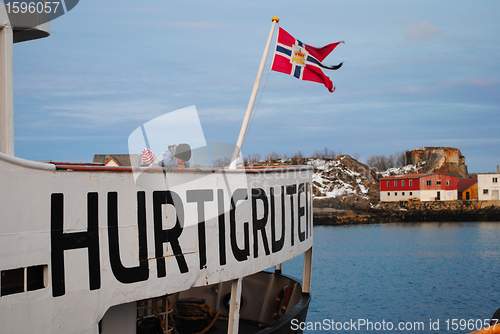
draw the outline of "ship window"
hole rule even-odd
[[[45,288],[44,279],[44,274],[46,270],[47,266],[45,265],[41,265],[37,266],[29,267],[27,269],[27,291],[31,291],[40,289]]]
[[[1,271],[1,296],[3,296],[17,293],[24,292],[24,268],[17,268],[19,269],[14,269]]]
[[[1,271],[1,290],[0,294],[1,296],[41,289],[46,287],[48,267],[47,265],[39,265],[35,266]]]

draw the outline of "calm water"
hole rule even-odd
[[[471,329],[479,325],[480,319],[491,318],[495,310],[500,307],[500,223],[485,222],[481,223],[398,223],[371,225],[314,227],[313,284],[313,297],[307,318],[307,322],[323,322],[324,319],[359,324],[359,318],[373,323],[373,329],[364,325],[346,330],[330,330],[325,324],[314,331],[304,331],[310,333],[328,332],[389,333],[468,333],[472,331],[463,327],[468,320]],[[284,264],[284,272],[302,278],[302,257]],[[423,322],[423,330],[400,330],[396,328],[399,322],[411,323]],[[393,323],[393,331],[381,328],[383,321]],[[432,330],[430,320],[435,327],[439,319],[439,330]],[[453,329],[453,318],[457,320]]]

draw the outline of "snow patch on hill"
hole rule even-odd
[[[401,175],[414,174],[423,173],[424,171],[425,162],[419,162],[418,164],[414,165],[407,165],[402,167],[396,168],[390,168],[382,172],[377,173],[379,178],[384,177],[388,177],[394,175]]]
[[[314,167],[313,184],[313,190],[314,198],[320,199],[325,198],[344,198],[351,195],[357,197],[367,200],[370,200],[370,189],[378,188],[377,184],[372,175],[372,172],[369,167],[359,162],[347,155],[343,155],[331,160],[315,159],[310,159],[305,163]]]

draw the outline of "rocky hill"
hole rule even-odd
[[[378,202],[379,194],[379,189],[375,172],[366,165],[361,163],[347,155],[342,155],[330,160],[318,159],[307,159],[306,164],[314,167],[313,184],[313,194],[316,199],[330,199],[334,198],[347,203],[361,201],[374,204]]]
[[[301,154],[293,158],[277,160],[273,162],[259,161],[258,165],[287,164],[302,164],[314,166],[313,183],[314,211],[314,222],[319,225],[363,223],[376,223],[394,221],[458,221],[464,219],[471,222],[476,219],[491,220],[500,220],[500,209],[496,207],[480,208],[468,203],[457,202],[451,203],[438,202],[412,203],[380,203],[379,178],[395,175],[438,172],[455,175],[460,179],[468,176],[464,158],[459,149],[446,147],[427,147],[405,152],[405,166],[397,168],[390,168],[384,171],[379,171],[366,165],[347,155],[341,155],[334,158],[304,158]]]
[[[410,165],[399,168],[392,168],[381,173],[360,162],[348,155],[341,155],[331,159],[304,158],[300,161],[294,163],[309,165],[314,167],[313,182],[313,188],[314,206],[317,208],[331,208],[339,210],[350,210],[365,211],[378,207],[380,199],[379,185],[378,178],[393,175],[420,173],[424,170],[425,162],[421,162],[416,165]],[[281,160],[280,164],[288,164],[292,161]]]
[[[320,210],[325,211],[337,210],[352,211],[357,214],[375,210],[383,209],[380,203],[379,179],[386,176],[408,174],[440,172],[455,175],[460,178],[468,176],[464,158],[459,149],[448,147],[426,147],[405,152],[405,166],[397,168],[390,168],[384,171],[379,171],[366,165],[347,155],[341,155],[331,159],[319,158],[307,158],[301,157],[274,161],[278,164],[306,164],[314,167],[313,184],[314,208]],[[259,165],[274,164],[266,161],[259,161]]]

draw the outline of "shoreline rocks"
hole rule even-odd
[[[496,221],[500,222],[500,201],[439,201],[434,202],[404,202],[382,203],[378,206],[374,208],[363,208],[364,210],[345,208],[319,207],[315,206],[313,210],[313,219],[314,225],[340,225],[363,224],[376,224],[394,222],[458,222],[462,221],[466,222],[477,221]]]

